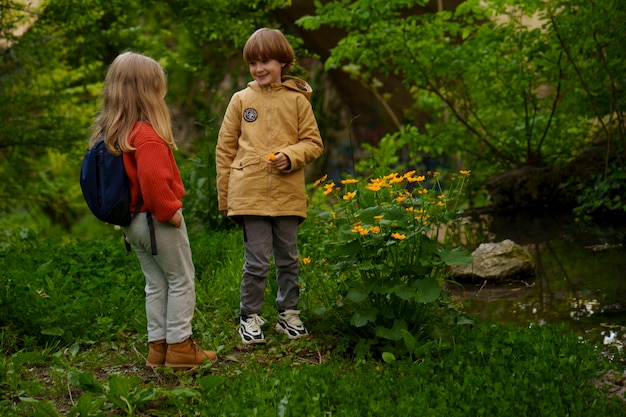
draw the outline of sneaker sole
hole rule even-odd
[[[302,338],[308,336],[308,332],[306,333],[301,334],[299,333],[298,335],[294,336],[291,335],[288,330],[284,329],[280,324],[276,324],[276,325],[275,329],[277,333],[286,334],[289,339],[294,340]]]
[[[265,338],[261,339],[257,339],[245,340],[244,337],[241,332],[238,331],[238,333],[241,339],[243,344],[247,345],[256,344],[262,344],[266,343],[266,342]]]

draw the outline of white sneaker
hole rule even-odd
[[[275,328],[277,332],[286,334],[289,339],[297,339],[306,336],[308,333],[307,329],[304,326],[299,316],[300,312],[299,310],[287,310],[278,314],[278,322]]]
[[[265,343],[265,338],[263,333],[261,327],[266,321],[257,314],[253,314],[249,316],[240,316],[240,325],[238,331],[244,344],[254,344]]]

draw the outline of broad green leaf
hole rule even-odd
[[[371,291],[362,289],[350,288],[346,296],[347,299],[356,303],[359,303],[368,298],[370,292]]]
[[[395,355],[393,353],[389,352],[383,352],[382,355],[383,360],[387,363],[391,363],[396,361]]]
[[[457,248],[450,250],[443,250],[438,253],[444,263],[447,265],[451,265],[470,264],[472,261],[472,255],[466,251],[459,248]]]
[[[371,322],[372,323],[376,322],[377,309],[373,308],[372,309],[364,311],[354,313],[351,319],[351,323],[356,327],[361,327],[366,325]]]
[[[409,353],[413,353],[415,352],[416,340],[414,336],[409,332],[405,329],[401,330],[402,337],[406,345],[409,352]]]
[[[415,281],[413,286],[418,290],[418,294],[415,301],[422,303],[428,303],[436,301],[439,297],[441,293],[441,288],[436,278],[431,276]]]

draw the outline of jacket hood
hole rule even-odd
[[[305,81],[299,78],[290,76],[282,76],[282,82],[280,85],[276,84],[272,84],[271,87],[273,89],[286,88],[303,94],[309,101],[313,91],[311,86]],[[248,86],[254,90],[258,91],[262,90],[261,86],[255,81],[248,82]]]

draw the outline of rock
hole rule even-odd
[[[451,266],[450,271],[452,277],[455,281],[480,280],[486,280],[498,282],[515,279],[521,279],[534,278],[535,274],[535,265],[533,257],[521,246],[508,239],[498,243],[482,243],[472,254],[472,263],[468,265],[455,265]]]

